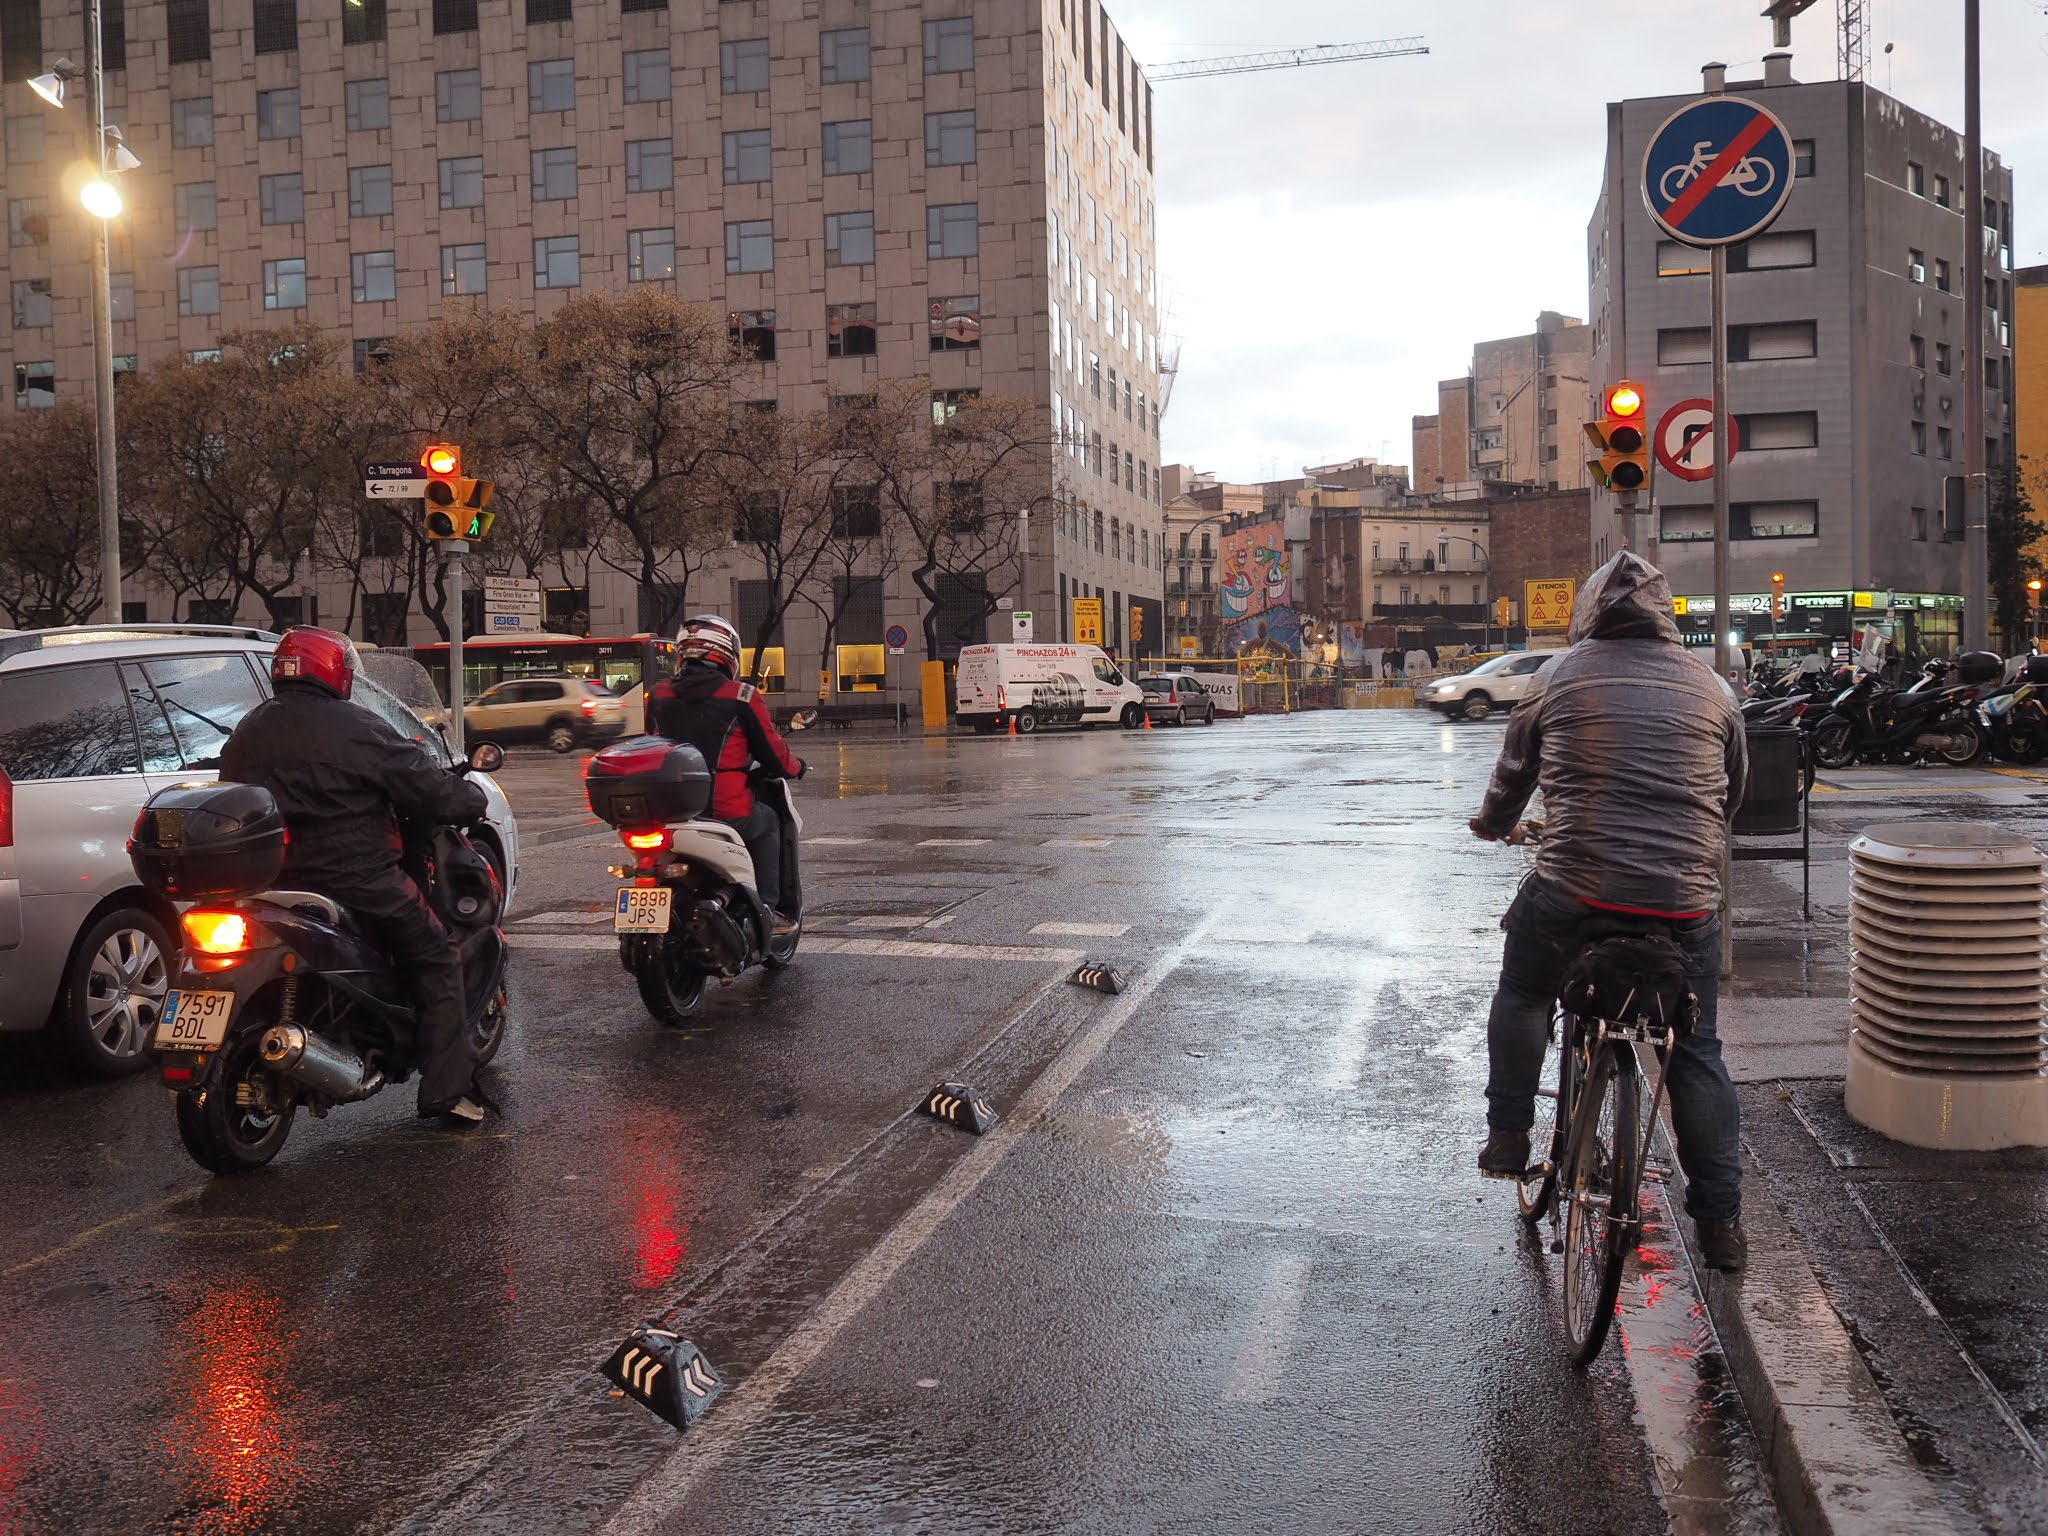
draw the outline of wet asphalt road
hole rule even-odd
[[[467,1138],[417,1126],[406,1089],[296,1130],[270,1171],[212,1181],[187,1162],[153,1080],[82,1087],[13,1041],[0,1051],[0,1146],[10,1184],[0,1245],[0,1536],[63,1532],[1650,1531],[1667,1528],[1638,1396],[1727,1429],[1712,1385],[1646,1379],[1650,1355],[1694,1362],[1676,1289],[1664,1322],[1581,1375],[1562,1363],[1552,1261],[1521,1239],[1510,1192],[1468,1172],[1482,1123],[1483,1024],[1505,907],[1524,857],[1465,835],[1500,733],[1396,713],[1227,722],[1212,730],[959,742],[809,737],[807,947],[789,973],[711,993],[698,1030],[665,1032],[643,1014],[604,928],[610,847],[598,838],[527,850],[516,917],[512,1036],[494,1071],[506,1116]],[[593,1373],[634,1320],[661,1313],[702,1345],[735,1385],[686,1443]],[[1007,1122],[983,1141],[906,1113],[933,1082],[963,1074],[992,1096]],[[1124,966],[1134,990],[1111,999],[1064,982],[1082,954]],[[1735,1488],[1693,1528],[1768,1528],[1753,1488]]]

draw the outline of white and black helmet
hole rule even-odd
[[[742,647],[740,635],[735,626],[716,614],[701,614],[685,619],[676,634],[678,664],[701,661],[718,668],[729,677],[737,677],[740,668]]]

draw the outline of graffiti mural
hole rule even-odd
[[[1256,615],[1242,620],[1224,630],[1227,655],[1240,657],[1267,656],[1297,658],[1302,654],[1303,634],[1301,616],[1290,608],[1268,608]]]
[[[1295,600],[1289,559],[1282,525],[1277,521],[1225,533],[1221,543],[1220,609],[1226,625],[1253,618],[1273,608],[1291,608]]]

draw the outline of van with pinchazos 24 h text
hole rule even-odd
[[[1043,727],[1117,724],[1128,730],[1144,722],[1144,694],[1103,651],[1094,645],[1044,644],[987,644],[965,647],[960,654],[956,677],[956,708],[960,724],[982,734],[1008,729],[1014,721],[1018,734],[1031,734]]]

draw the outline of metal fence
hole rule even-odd
[[[1189,673],[1218,696],[1218,707],[1222,713],[1283,714],[1321,710],[1413,707],[1416,679],[1390,680],[1369,674],[1359,667],[1260,657],[1222,658],[1176,658],[1141,659],[1137,673]]]

